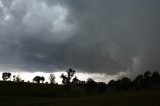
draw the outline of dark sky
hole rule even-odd
[[[83,72],[91,72],[112,74],[116,74],[120,72],[134,72],[138,73],[147,70],[160,70],[160,4],[160,0],[0,0],[0,68],[3,70],[10,68],[11,69],[18,69],[33,72],[38,70],[42,70],[45,72],[51,72],[55,70],[60,70],[65,69],[68,67],[72,67]]]

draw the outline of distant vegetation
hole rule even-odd
[[[44,85],[45,78],[42,76],[36,76],[33,78],[33,83],[30,83],[32,82],[23,82],[25,81],[21,79],[20,76],[13,75],[13,81],[11,81],[11,78],[12,74],[8,72],[6,72],[2,73],[2,78],[4,82],[19,82],[21,82],[14,85],[20,86],[20,84],[23,85],[23,83],[25,83],[24,85],[24,86],[28,85],[26,83],[28,83],[34,85],[36,84],[33,84],[35,82],[38,84],[42,83],[43,84],[39,86],[41,87],[42,86],[43,88],[43,85],[48,87],[49,88],[53,88],[50,86],[61,86],[63,89],[65,91],[70,92],[68,91],[72,92],[72,89],[76,87],[80,88],[89,93],[97,92],[114,91],[137,91],[147,89],[160,88],[160,75],[158,72],[154,72],[152,73],[149,71],[147,71],[143,74],[138,75],[134,80],[131,80],[131,79],[127,77],[123,77],[117,80],[112,80],[107,83],[109,84],[107,84],[104,82],[97,82],[93,79],[89,78],[88,79],[87,81],[82,81],[78,79],[75,75],[76,71],[73,69],[71,68],[66,71],[66,76],[63,72],[61,75],[63,85],[59,85],[55,82],[55,78],[54,74],[50,74],[49,79],[50,79],[50,83],[46,82]]]
[[[158,72],[153,72],[147,71],[143,74],[139,75],[133,80],[127,77],[123,77],[117,80],[112,80],[107,84],[103,82],[97,82],[93,79],[89,78],[88,79],[87,81],[83,81],[79,80],[76,76],[76,72],[75,70],[70,68],[66,72],[61,74],[62,82],[64,84],[58,84],[55,82],[55,78],[54,74],[50,74],[49,78],[51,82],[44,83],[45,79],[43,76],[36,76],[33,78],[33,82],[24,82],[23,78],[22,77],[21,79],[19,75],[13,75],[13,79],[11,82],[11,78],[12,74],[7,72],[2,73],[2,75],[3,81],[0,81],[0,106],[40,106],[38,105],[47,106],[83,106],[98,106],[96,105],[103,106],[152,106],[150,105],[156,106],[160,106],[159,97],[160,99],[160,76]]]

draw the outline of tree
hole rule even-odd
[[[35,80],[35,82],[40,83],[41,77],[39,76],[35,76],[33,79],[33,83]]]
[[[137,76],[133,82],[133,85],[134,89],[139,90],[143,88],[144,84],[144,78],[142,74],[141,74]]]
[[[75,72],[76,71],[71,68],[67,70],[68,77],[69,81],[70,81],[73,76],[74,76]]]
[[[80,80],[75,76],[72,81],[72,85],[85,86],[85,81],[82,81]]]
[[[98,82],[97,84],[97,88],[98,92],[104,92],[105,91],[107,87],[106,83],[102,82]]]
[[[79,85],[80,84],[80,80],[75,76],[72,81],[72,84],[75,85]]]
[[[8,78],[9,79],[11,80],[11,73],[7,72],[3,72],[5,73],[2,73],[2,78],[5,82]]]
[[[150,71],[146,71],[144,74],[144,79],[147,79],[151,77],[151,72]]]
[[[62,80],[62,83],[66,86],[67,90],[69,90],[71,83],[71,79],[74,75],[75,74],[75,70],[74,70],[71,68],[70,67],[67,71],[67,75],[64,75],[63,72],[61,76]]]
[[[13,75],[13,81],[16,81],[16,75]]]
[[[36,76],[33,78],[33,82],[41,83],[39,82],[42,81],[42,83],[43,83],[45,79],[42,75],[42,77],[40,76]]]
[[[119,81],[119,88],[124,90],[128,91],[131,85],[131,80],[127,77],[122,77]]]
[[[45,79],[43,76],[39,79],[43,82],[41,83],[44,83]]]
[[[110,88],[114,90],[121,91],[119,90],[124,90],[128,91],[131,86],[131,80],[127,77],[122,77],[122,78],[115,81],[116,80],[113,80],[109,81],[108,86]]]
[[[61,79],[62,77],[62,83],[65,85],[67,85],[67,82],[68,78],[62,73],[60,77]]]
[[[89,78],[88,77],[86,84],[86,90],[89,92],[91,92],[97,88],[97,81],[96,83],[93,79]]]
[[[137,76],[134,81],[136,85],[142,85],[143,81],[143,75],[141,74]]]
[[[152,83],[151,76],[151,72],[150,71],[146,71],[144,74],[144,86],[148,88],[151,87]]]
[[[13,81],[20,82],[22,81],[19,75],[16,76],[15,74],[13,77]]]
[[[49,79],[51,84],[55,84],[55,78],[54,74],[50,74]]]
[[[151,79],[152,77],[152,84],[155,85],[159,85],[160,83],[160,74],[157,72],[153,72]]]
[[[108,87],[112,89],[116,89],[117,85],[115,80],[110,80],[108,83]]]

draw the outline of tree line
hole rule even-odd
[[[62,77],[62,83],[64,87],[66,90],[70,90],[72,86],[76,86],[85,87],[88,92],[98,91],[99,92],[103,92],[107,90],[118,91],[130,91],[141,90],[155,88],[160,88],[160,75],[158,72],[154,72],[152,73],[149,71],[147,71],[143,74],[138,75],[135,79],[131,80],[130,78],[126,77],[119,78],[118,80],[112,80],[107,83],[107,84],[104,82],[96,82],[94,79],[88,78],[87,81],[82,81],[78,79],[75,75],[76,71],[74,69],[70,68],[66,71],[66,74],[62,73],[60,77],[61,79]],[[4,72],[3,74],[2,72],[2,77],[3,81],[11,80],[11,78],[12,74],[8,72]],[[45,79],[43,76],[36,76],[33,78],[33,82],[40,83],[44,83]],[[55,79],[56,78],[54,74],[50,74],[49,78],[50,82],[50,84],[54,85],[56,84]],[[25,81],[21,79],[19,75],[13,75],[13,81],[18,82],[23,82]],[[48,81],[47,84],[49,84]]]

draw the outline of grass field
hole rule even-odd
[[[151,91],[147,91],[133,92],[125,93],[107,94],[95,96],[90,96],[72,97],[39,97],[15,96],[1,96],[0,99],[0,106],[160,106],[160,90],[149,90]]]
[[[77,93],[75,91],[73,95],[71,92],[71,95],[64,95],[56,96],[58,95],[46,96],[42,95],[38,96],[36,95],[32,95],[30,92],[35,92],[33,89],[33,87],[27,87],[25,88],[21,86],[17,87],[14,88],[13,85],[15,86],[15,84],[11,83],[13,84],[11,87],[7,86],[2,86],[3,84],[0,85],[0,106],[160,106],[160,91],[159,89],[155,90],[150,90],[131,92],[106,92],[102,94],[96,94],[90,95],[83,93],[85,92],[81,92]],[[41,92],[43,90],[49,90],[42,85],[32,85],[35,86],[34,89],[38,89],[37,92]],[[55,91],[56,92],[61,92],[60,90],[58,91],[51,87],[50,90],[52,90],[53,90],[56,95]],[[56,87],[57,89],[61,89],[61,87],[59,88]],[[4,93],[8,92],[8,94],[6,94]],[[27,93],[30,93],[30,94],[27,95]],[[45,92],[49,92],[51,91],[47,91]],[[41,88],[38,87],[42,86],[41,87]]]

